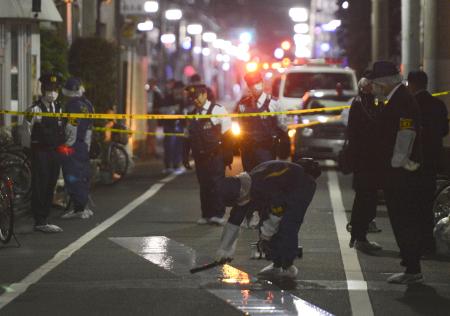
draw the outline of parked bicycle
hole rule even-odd
[[[13,194],[13,184],[11,180],[6,177],[0,178],[0,241],[5,244],[10,241],[14,233],[14,217]]]
[[[15,209],[23,209],[27,208],[31,197],[31,163],[27,153],[23,147],[14,143],[12,138],[6,131],[0,131],[0,174],[10,179],[13,183],[14,196],[13,203]]]
[[[438,176],[437,183],[437,189],[434,200],[433,208],[435,224],[441,219],[450,215],[450,177],[440,175],[442,176]]]

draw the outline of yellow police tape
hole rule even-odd
[[[127,119],[146,120],[168,120],[191,119],[219,118],[226,117],[236,118],[243,117],[271,116],[284,115],[292,115],[336,111],[346,109],[350,107],[350,105],[331,107],[322,108],[284,111],[272,112],[240,113],[216,114],[185,114],[187,115],[179,114],[135,114],[91,113],[35,113],[19,111],[0,110],[0,115],[28,116],[29,117],[33,116],[67,118],[94,119],[116,119],[123,120]],[[441,92],[432,94],[434,96],[441,96],[450,94],[450,91]],[[124,132],[122,129],[120,132]]]

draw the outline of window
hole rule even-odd
[[[332,90],[336,89],[336,84],[340,82],[344,90],[355,90],[352,74],[342,73],[330,73],[324,72],[322,73],[293,73],[287,74],[286,79],[284,93],[285,97],[299,98],[303,97],[304,93],[311,90]]]

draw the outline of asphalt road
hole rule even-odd
[[[221,234],[221,228],[216,226],[200,226],[195,223],[200,214],[198,187],[194,173],[190,172],[176,177],[169,177],[159,174],[163,166],[158,162],[138,163],[133,174],[117,185],[96,187],[93,191],[95,217],[87,220],[60,220],[61,211],[55,210],[51,221],[65,229],[61,234],[47,235],[30,231],[23,222],[18,237],[22,245],[19,249],[12,244],[0,247],[0,315],[208,315],[275,314],[324,315],[328,313],[339,315],[450,315],[450,263],[442,258],[423,261],[424,285],[408,286],[386,284],[385,279],[392,273],[401,271],[398,252],[384,206],[379,207],[377,225],[383,229],[382,233],[368,235],[370,239],[380,243],[385,249],[376,256],[358,253],[347,246],[345,224],[352,202],[351,177],[341,175],[331,166],[324,166],[324,172],[318,180],[318,189],[306,216],[299,238],[304,250],[304,256],[296,262],[300,274],[295,282],[280,281],[264,282],[254,277],[267,261],[250,259],[250,242],[256,241],[256,230],[242,229],[234,261],[227,266],[191,275],[187,271],[195,265],[208,262],[214,256]],[[231,172],[239,172],[239,157]]]

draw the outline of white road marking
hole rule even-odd
[[[151,236],[147,237],[115,237],[109,239],[114,242],[156,265],[180,277],[186,282],[192,284],[194,280],[199,286],[247,315],[251,314],[264,315],[287,315],[332,316],[328,312],[300,298],[280,289],[269,281],[260,280],[228,264],[203,271],[193,275],[188,272],[192,267],[211,262],[211,259],[198,253],[193,249],[164,236]]]
[[[350,236],[346,229],[347,221],[345,210],[342,199],[342,194],[340,188],[336,171],[331,170],[327,171],[328,181],[328,185],[338,239],[347,282],[347,285],[352,312],[354,316],[362,315],[366,316],[370,316],[374,315],[369,295],[367,291],[368,287],[363,275],[356,251],[349,247]],[[326,166],[333,166],[328,160]]]
[[[8,290],[0,296],[0,310],[8,304],[26,291],[28,287],[38,282],[44,276],[70,257],[75,252],[81,248],[104,231],[109,228],[123,218],[140,205],[153,196],[167,183],[177,177],[173,174],[151,186],[148,190],[110,217],[65,248],[61,250],[51,259],[32,272],[19,282],[8,285]]]

